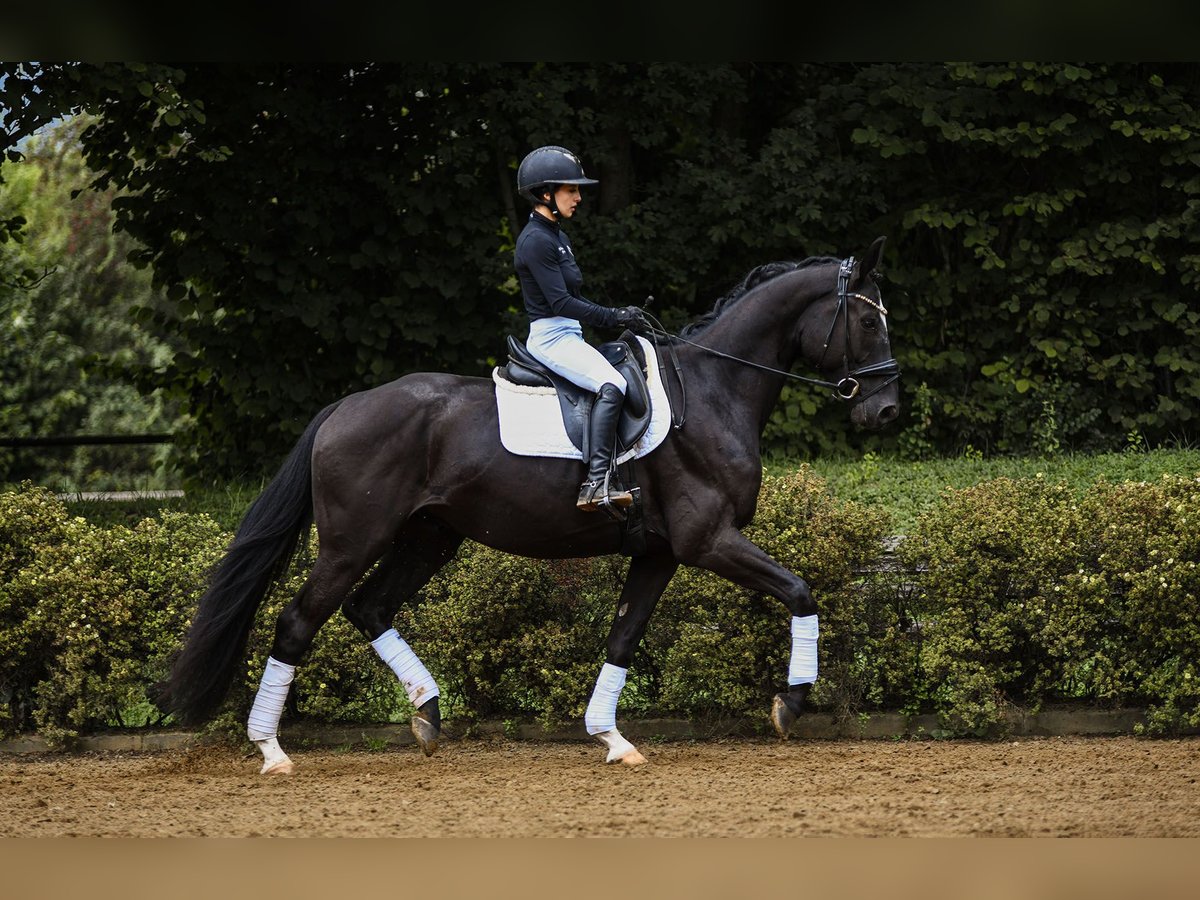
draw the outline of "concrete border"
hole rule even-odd
[[[1046,709],[1034,714],[1017,709],[1006,718],[1006,737],[1133,734],[1135,726],[1145,720],[1141,709]],[[928,738],[940,736],[936,715],[923,715],[911,718],[898,713],[882,712],[843,722],[821,713],[801,717],[792,729],[793,738],[818,740]],[[415,744],[407,723],[371,725],[303,725],[283,728],[281,738],[295,748],[345,747],[374,749]],[[640,741],[707,740],[735,737],[749,738],[771,736],[760,723],[735,720],[702,723],[679,719],[633,719],[620,722],[623,734]],[[138,731],[80,736],[67,752],[146,752],[180,750],[217,742],[221,738],[193,731]],[[565,742],[591,741],[582,724],[551,730],[532,722],[486,721],[464,729],[449,721],[444,727],[447,740],[506,740]],[[24,734],[0,742],[0,754],[56,753],[39,734]]]

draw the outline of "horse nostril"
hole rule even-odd
[[[881,423],[889,423],[897,418],[898,414],[898,407],[895,405],[887,405],[880,410],[879,419]]]

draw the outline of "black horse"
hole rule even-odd
[[[397,612],[454,554],[465,538],[526,558],[590,558],[622,551],[622,527],[605,514],[579,512],[572,502],[581,471],[576,460],[514,456],[500,445],[494,384],[487,378],[417,372],[381,386],[344,397],[317,414],[273,480],[249,509],[218,566],[156,702],[184,723],[202,722],[217,711],[242,660],[256,610],[316,521],[320,553],[305,584],[277,619],[272,658],[297,665],[322,625],[338,608],[372,641],[391,628]],[[638,463],[646,548],[632,559],[608,639],[607,662],[626,669],[661,596],[680,564],[707,569],[744,587],[776,596],[796,618],[818,612],[806,582],[774,561],[739,532],[754,516],[761,480],[760,436],[787,377],[829,385],[859,427],[879,428],[898,417],[899,371],[891,353],[884,310],[873,274],[884,248],[881,236],[859,260],[822,257],[758,267],[707,315],[675,337],[662,334],[652,364],[664,367],[678,428]],[[811,685],[799,685],[776,696],[771,721],[785,737]],[[440,723],[436,697],[419,708],[412,727],[426,753],[435,749]],[[826,380],[804,378],[787,372],[798,357]],[[625,742],[627,763],[643,759]]]

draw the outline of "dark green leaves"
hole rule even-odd
[[[57,114],[80,108],[101,113],[83,140],[98,183],[124,189],[116,221],[147,248],[136,255],[176,305],[175,333],[218,379],[174,366],[163,381],[196,419],[183,445],[194,474],[271,469],[310,416],[334,398],[420,369],[486,376],[507,331],[523,329],[511,268],[512,243],[527,211],[512,189],[516,163],[528,149],[547,142],[572,146],[600,181],[569,226],[591,300],[621,306],[653,293],[669,328],[701,313],[752,267],[771,260],[857,253],[876,235],[888,234],[885,292],[905,403],[899,432],[878,437],[855,433],[841,408],[805,391],[786,396],[767,427],[766,446],[794,454],[934,445],[942,450],[1022,451],[1034,421],[1055,447],[1115,446],[1137,428],[1152,442],[1196,435],[1185,411],[1200,404],[1200,324],[1195,320],[1200,210],[1200,98],[1195,64],[999,63],[854,64],[380,64],[350,68],[336,65],[55,65],[12,72],[2,98],[17,112],[5,126],[14,139]],[[910,413],[923,383],[920,421]]]

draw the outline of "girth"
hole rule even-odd
[[[566,432],[573,445],[580,450],[585,460],[589,457],[588,439],[590,414],[596,394],[573,383],[548,369],[531,355],[522,341],[512,335],[507,335],[509,363],[500,370],[500,376],[514,384],[531,387],[554,387],[557,394]],[[625,379],[627,388],[617,429],[618,454],[632,448],[648,429],[651,418],[650,396],[645,373],[646,360],[642,345],[631,332],[626,331],[620,339],[602,344],[596,347],[605,358]]]

